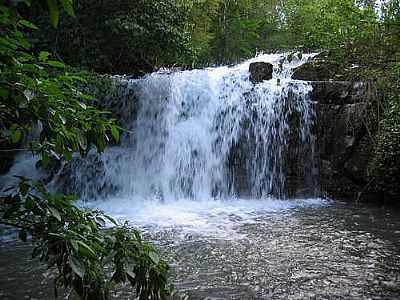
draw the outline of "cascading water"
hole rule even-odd
[[[307,60],[309,55],[278,67],[283,55],[264,55],[231,68],[225,67],[170,73],[155,73],[137,81],[115,76],[116,87],[104,102],[132,133],[123,137],[120,145],[107,148],[103,155],[92,153],[86,158],[75,158],[61,169],[48,186],[69,193],[78,193],[83,200],[78,205],[102,210],[116,219],[141,229],[146,239],[155,243],[173,269],[170,280],[179,292],[198,299],[398,299],[400,282],[400,214],[394,210],[347,204],[314,198],[316,170],[314,156],[314,108],[309,96],[313,88],[306,82],[290,80],[291,69]],[[14,244],[0,243],[0,263],[3,275],[0,279],[0,295],[8,299],[21,299],[28,295],[40,299],[54,299],[48,273],[35,267],[26,249]],[[16,181],[11,175],[23,175],[33,178],[50,180],[51,176],[35,168],[36,158],[26,154],[18,157],[8,175],[0,177],[0,188]],[[274,79],[253,85],[249,80],[248,65],[256,60],[274,63]],[[113,299],[133,299],[132,288],[122,287],[113,292]],[[0,227],[0,241],[15,239],[15,231]],[[299,197],[303,195],[309,199],[278,200],[279,197]]]
[[[135,195],[145,199],[157,197],[167,200],[188,199],[201,200],[215,198],[249,197],[256,198],[268,196],[287,197],[287,165],[299,145],[306,150],[300,159],[305,169],[312,163],[313,149],[313,138],[312,133],[313,111],[309,96],[312,89],[310,83],[291,80],[291,69],[303,63],[313,55],[304,55],[302,59],[295,59],[289,63],[284,55],[260,55],[235,67],[221,67],[169,73],[157,72],[138,80],[117,79],[126,81],[135,86],[136,103],[130,98],[132,105],[137,105],[137,113],[123,120],[125,126],[132,129],[133,133],[123,140],[121,147],[114,147],[90,164],[79,162],[70,167],[70,177],[75,178],[72,192],[79,192],[83,198],[105,197],[105,192],[125,196]],[[271,62],[274,66],[273,79],[256,84],[249,80],[249,64],[258,61]],[[95,175],[89,173],[98,164],[100,169]],[[312,172],[304,171],[305,177],[310,177]]]

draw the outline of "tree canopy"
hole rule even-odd
[[[386,54],[390,52],[398,52],[399,38],[399,0],[386,0],[380,8],[372,0],[195,0],[160,0],[156,1],[138,0],[123,0],[113,1],[112,5],[106,1],[82,1],[78,0],[73,3],[76,10],[75,18],[60,17],[60,25],[56,30],[48,24],[47,17],[41,13],[40,2],[29,12],[35,22],[42,30],[32,36],[35,47],[51,49],[53,53],[70,65],[84,67],[98,72],[113,73],[143,74],[159,67],[176,65],[195,66],[235,62],[254,55],[258,51],[271,51],[297,49],[314,50],[330,48],[350,49],[354,52],[361,53],[366,49],[378,49]]]

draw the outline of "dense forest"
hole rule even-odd
[[[70,160],[74,152],[84,156],[94,147],[101,153],[108,143],[118,143],[124,130],[114,118],[92,105],[93,97],[82,92],[81,86],[97,74],[122,74],[141,76],[164,67],[188,69],[241,62],[259,53],[282,52],[295,53],[324,52],[328,67],[343,71],[342,80],[366,80],[375,82],[379,90],[379,103],[372,103],[371,122],[377,126],[373,131],[375,155],[371,163],[369,185],[393,198],[400,196],[400,51],[400,0],[342,0],[117,0],[113,1],[85,0],[12,1],[2,0],[0,6],[0,54],[1,58],[0,107],[0,146],[2,153],[1,171],[6,172],[15,153],[11,150],[20,147],[25,137],[34,136],[29,143],[29,149],[40,156],[39,167],[52,169],[62,160]],[[0,223],[17,228],[22,241],[32,236],[35,248],[33,255],[57,270],[56,287],[72,287],[82,299],[108,299],[111,287],[115,284],[129,282],[140,299],[166,299],[173,293],[168,281],[168,266],[153,247],[142,240],[140,233],[124,225],[117,225],[113,219],[97,211],[82,211],[74,205],[73,197],[65,195],[51,195],[42,184],[22,177],[17,189],[0,198]],[[106,222],[115,223],[115,227],[105,229]]]
[[[338,1],[334,0],[314,1],[298,1],[294,0],[280,1],[235,0],[229,1],[216,0],[192,1],[136,1],[118,0],[111,5],[106,1],[74,1],[75,17],[68,17],[65,13],[61,15],[57,29],[51,26],[40,2],[34,4],[26,13],[40,29],[32,37],[36,49],[50,49],[54,55],[70,65],[98,72],[138,74],[164,66],[197,66],[234,63],[253,56],[258,52],[267,52],[299,49],[305,51],[327,49],[346,51],[346,58],[359,59],[368,51],[370,56],[379,59],[396,57],[399,44],[399,5],[396,0],[379,3],[372,1]]]

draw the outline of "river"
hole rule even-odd
[[[171,278],[178,292],[197,299],[400,299],[400,212],[393,208],[352,204],[322,198],[318,180],[318,163],[314,125],[315,121],[314,103],[310,100],[311,83],[291,79],[292,70],[315,55],[300,55],[291,59],[284,55],[274,54],[259,56],[236,66],[177,72],[158,72],[139,79],[115,77],[116,81],[133,90],[133,94],[124,90],[116,103],[123,104],[119,111],[127,112],[120,122],[133,133],[123,136],[120,145],[108,148],[102,156],[92,152],[86,159],[75,157],[54,176],[47,187],[52,190],[79,194],[81,207],[100,209],[120,221],[141,229],[147,239],[157,245],[172,268]],[[29,247],[3,239],[0,248],[0,299],[52,299],[51,274],[29,259]],[[35,158],[21,154],[9,174],[1,178],[4,186],[16,179],[11,175],[23,175],[39,179],[47,175],[35,170]],[[255,85],[249,81],[249,64],[258,60],[274,65],[273,79]],[[133,299],[128,286],[114,291],[115,299]]]

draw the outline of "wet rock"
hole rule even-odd
[[[342,77],[341,72],[341,65],[333,60],[329,59],[329,53],[323,51],[322,53],[313,58],[312,60],[296,68],[293,73],[292,78],[296,80],[313,81],[321,81],[338,80]]]
[[[255,62],[250,64],[249,68],[250,76],[250,81],[253,83],[258,83],[263,81],[272,79],[273,69],[273,65],[269,63],[263,62]]]
[[[330,104],[341,105],[357,103],[365,101],[369,101],[370,83],[343,81],[316,81],[311,83],[313,87],[313,90],[311,94],[311,100],[319,103],[320,104]]]
[[[111,112],[113,117],[117,119],[122,124],[124,128],[129,128],[133,121],[136,117],[138,108],[138,87],[136,81],[130,80],[130,77],[120,76],[114,76],[110,78],[111,82],[109,87],[104,94],[97,95],[97,101],[96,105],[101,109]]]
[[[317,138],[316,151],[316,157],[319,167],[319,185],[324,194],[333,198],[343,198],[356,199],[362,194],[363,198],[376,197],[376,192],[365,189],[370,179],[369,166],[374,154],[373,143],[373,137],[377,129],[374,120],[373,104],[377,102],[378,95],[375,82],[363,82],[356,80],[356,67],[352,65],[339,64],[326,52],[317,56],[309,62],[295,69],[292,79],[310,81],[313,87],[311,98],[315,106],[316,118],[316,134]]]
[[[276,196],[295,198],[308,197],[318,195],[320,186],[323,194],[335,198],[355,198],[363,188],[367,180],[371,149],[371,144],[365,126],[365,117],[368,113],[371,100],[368,95],[369,86],[365,83],[339,82],[317,82],[312,83],[315,88],[310,96],[315,110],[314,125],[312,125],[310,138],[305,142],[300,139],[302,127],[301,122],[301,115],[295,107],[297,99],[295,94],[289,92],[287,104],[283,109],[289,112],[287,116],[288,131],[286,137],[287,146],[282,151],[281,163],[284,171],[285,181],[284,195],[278,193],[273,188],[271,193]],[[231,176],[235,179],[235,193],[247,197],[252,183],[248,181],[249,175],[246,170],[248,153],[254,153],[255,149],[254,137],[243,137],[232,150],[232,155],[229,161],[232,172]],[[247,128],[246,122],[243,122],[243,128]],[[315,143],[315,150],[309,146]],[[310,151],[316,151],[313,157]],[[294,89],[297,84],[293,84]]]
[[[367,129],[365,125],[365,117],[369,110],[369,102],[360,102],[358,103],[344,104],[340,105],[330,104],[318,103],[316,108],[317,118],[316,131],[317,129],[317,144],[320,174],[319,183],[322,189],[329,196],[335,198],[351,198],[356,199],[358,194],[364,187],[367,183],[369,173],[368,168],[373,152],[372,143]]]
[[[311,62],[303,65],[295,69],[292,78],[296,80],[313,81],[317,81],[332,80],[337,69],[338,69],[338,65],[333,65],[327,66],[324,64],[316,62]]]

